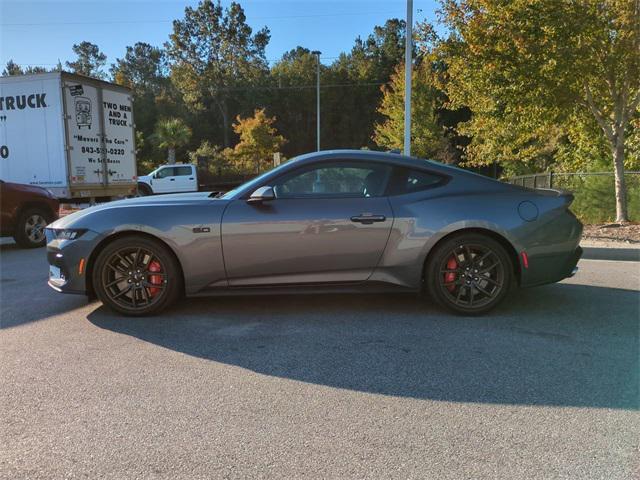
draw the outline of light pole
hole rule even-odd
[[[310,52],[314,55],[316,55],[317,63],[317,83],[316,87],[317,93],[316,103],[317,117],[317,133],[316,131],[317,139],[317,151],[320,151],[320,58],[321,52],[317,50]]]
[[[413,0],[407,0],[406,28],[405,43],[405,91],[404,146],[404,155],[411,156],[411,101],[412,67],[412,20]]]

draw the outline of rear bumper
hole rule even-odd
[[[583,249],[578,245],[573,251],[567,253],[530,257],[529,260],[529,268],[523,271],[521,286],[528,287],[552,283],[554,283],[573,276],[577,273],[578,269],[577,265],[583,253]]]

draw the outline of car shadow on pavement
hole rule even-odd
[[[348,295],[189,299],[163,316],[138,319],[118,318],[102,306],[90,313],[88,319],[98,327],[134,337],[188,355],[249,369],[260,374],[361,392],[444,401],[632,409],[638,409],[638,323],[639,293],[635,291],[568,284],[557,284],[519,292],[491,315],[478,318],[456,317],[435,308],[413,295]]]
[[[48,266],[45,248],[29,249],[23,249],[14,243],[9,243],[8,239],[3,239],[0,246],[0,330],[14,327],[56,316],[65,314],[87,305],[87,300],[85,296],[75,295],[61,295],[52,290],[47,284],[48,274]]]

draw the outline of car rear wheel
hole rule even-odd
[[[180,267],[175,257],[163,243],[152,239],[140,236],[126,236],[118,239],[107,245],[97,257],[92,279],[96,295],[106,306],[119,313],[129,316],[142,316],[157,313],[173,304],[182,290],[182,277]]]
[[[51,219],[51,214],[40,208],[31,208],[23,212],[20,216],[18,220],[14,237],[17,244],[24,248],[35,248],[44,246],[46,243],[45,228]]]
[[[509,256],[502,245],[490,237],[478,234],[463,234],[452,238],[440,244],[430,256],[426,269],[425,283],[430,294],[439,304],[457,313],[468,315],[478,315],[488,312],[502,301],[511,288],[513,280],[513,265]]]

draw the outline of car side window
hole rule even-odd
[[[158,171],[157,175],[155,176],[158,178],[166,178],[171,176],[175,176],[175,168],[173,167],[167,167]]]
[[[357,162],[349,163],[345,162],[319,165],[288,175],[276,181],[274,187],[277,198],[368,197],[376,197],[384,195],[391,170],[390,166],[384,164]]]
[[[398,168],[394,174],[390,191],[390,195],[401,195],[426,190],[444,184],[446,179],[440,175],[421,170],[417,170],[405,168]]]
[[[175,176],[187,176],[192,174],[192,168],[189,166],[180,166],[175,168],[176,171]]]

